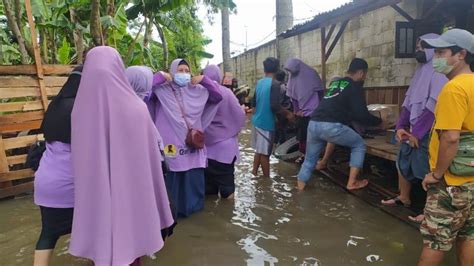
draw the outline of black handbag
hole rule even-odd
[[[40,161],[45,150],[46,150],[46,146],[45,141],[38,141],[31,145],[28,151],[27,158],[25,164],[25,166],[34,170],[35,172],[39,167]]]

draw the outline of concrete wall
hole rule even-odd
[[[395,59],[395,22],[406,20],[390,7],[385,7],[352,19],[349,23],[327,62],[327,80],[336,75],[344,75],[351,58],[360,57],[366,59],[369,64],[369,74],[366,86],[374,87],[385,86],[399,86],[408,85],[414,72],[416,64],[415,59]],[[280,59],[282,65],[291,57],[299,58],[309,65],[313,66],[319,73],[321,69],[321,51],[320,28],[312,31],[280,41],[281,51]],[[246,84],[254,86],[256,81],[263,75],[263,60],[269,56],[276,56],[276,49],[275,40],[264,45],[233,58],[233,71],[239,80],[239,84]],[[417,17],[418,13],[416,1],[406,0],[399,4],[403,9],[413,17]],[[330,43],[336,34],[340,24],[339,24],[333,34]]]

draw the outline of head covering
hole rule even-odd
[[[223,86],[219,85],[223,98],[217,109],[217,113],[208,128],[206,129],[205,134],[206,145],[210,145],[237,136],[240,131],[245,125],[245,114],[237,99],[231,90]],[[203,70],[203,74],[218,84],[221,79],[222,74],[218,66],[214,65],[209,65]]]
[[[160,131],[165,146],[172,144],[179,150],[183,150],[182,154],[178,153],[175,157],[168,157],[167,160],[171,171],[178,172],[186,171],[197,167],[201,167],[201,163],[205,163],[205,150],[203,149],[196,152],[193,151],[187,152],[187,147],[185,141],[188,130],[187,121],[192,128],[203,131],[207,128],[213,119],[217,111],[218,102],[211,102],[208,89],[199,84],[195,85],[189,83],[181,87],[173,81],[154,86],[153,89],[153,94],[148,104],[154,121],[156,126]],[[176,59],[171,63],[170,72],[173,76],[177,71],[178,65],[184,59]],[[184,109],[186,120],[184,118],[181,109]]]
[[[292,58],[287,61],[285,65],[285,69],[290,72],[287,87],[287,95],[294,100],[298,101],[298,104],[301,106],[305,105],[311,98],[316,97],[318,98],[315,109],[319,103],[318,91],[324,90],[324,88],[320,77],[316,70],[306,64],[300,60],[295,58]]]
[[[174,78],[174,76],[177,72],[179,65],[185,65],[189,67],[189,66],[188,62],[184,59],[179,58],[174,60],[173,60],[170,66],[170,73]]]
[[[150,91],[151,91],[153,78],[153,74],[152,70],[148,67],[144,66],[132,66],[128,68],[127,67],[126,72],[127,78],[136,94],[142,99],[149,95]]]
[[[474,35],[467,30],[454,28],[449,30],[445,32],[440,36],[432,38],[430,37],[426,38],[422,38],[427,47],[432,48],[447,48],[456,46],[466,50],[471,53],[474,53]]]
[[[403,107],[408,109],[410,112],[410,121],[412,125],[416,123],[418,118],[422,113],[424,109],[426,109],[434,113],[434,109],[437,101],[437,98],[442,88],[448,81],[445,75],[436,72],[433,67],[431,62],[434,56],[434,49],[429,49],[425,48],[424,50],[426,55],[427,61],[426,63],[419,63],[415,71],[415,73],[412,79],[404,100]],[[420,37],[421,40],[437,38],[439,35],[431,33],[432,34],[427,34]]]
[[[71,114],[76,96],[79,86],[83,67],[78,65],[70,74],[66,82],[58,94],[49,105],[44,117],[41,127],[47,142],[59,141],[65,143],[71,143]]]
[[[93,49],[88,53],[79,90],[72,114],[72,150],[75,190],[75,204],[70,251],[73,255],[92,259],[96,265],[129,265],[138,257],[156,252],[162,248],[163,242],[160,230],[173,224],[172,216],[161,167],[161,158],[158,146],[158,133],[150,118],[144,102],[136,96],[127,79],[123,63],[117,51],[111,47],[101,46]]]

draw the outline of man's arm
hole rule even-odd
[[[435,168],[433,172],[438,179],[443,176],[450,166],[456,155],[458,149],[460,137],[460,130],[445,130],[439,132],[440,138],[438,157],[437,163]]]

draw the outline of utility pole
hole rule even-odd
[[[292,0],[276,0],[276,33],[277,39],[276,37],[277,56],[280,60],[281,51],[283,50],[281,48],[279,35],[289,29],[293,26],[293,13]]]

